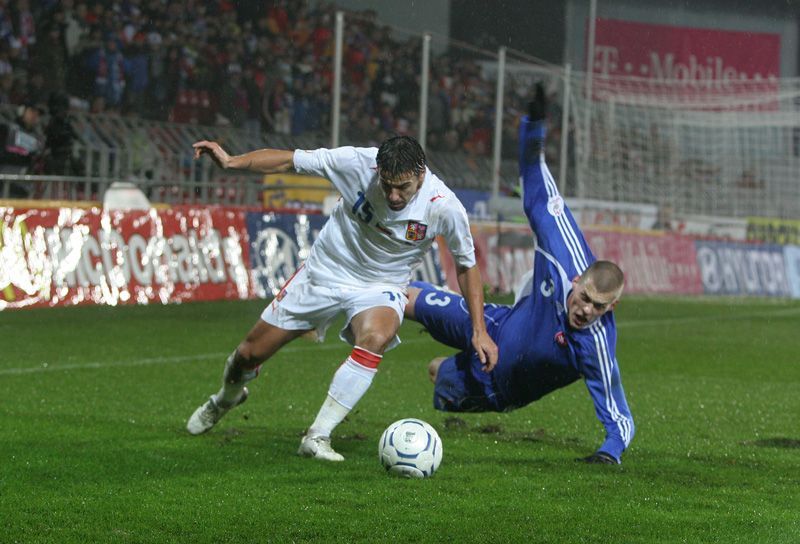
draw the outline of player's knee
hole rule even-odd
[[[439,368],[446,358],[444,357],[437,357],[430,361],[428,365],[428,374],[431,381],[435,384],[438,374]]]
[[[363,331],[356,337],[355,341],[356,345],[371,352],[378,354],[383,354],[389,344],[395,335],[394,331],[383,331],[375,329],[372,329]]]

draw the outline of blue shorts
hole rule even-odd
[[[414,282],[409,285],[421,289],[414,306],[416,320],[424,326],[437,341],[461,351],[457,354],[448,358],[439,366],[434,392],[434,407],[441,411],[464,412],[503,411],[495,389],[491,375],[483,372],[481,364],[472,346],[472,324],[465,300],[459,295],[438,290],[430,284],[422,282]],[[510,307],[486,304],[484,308],[487,329],[491,337],[496,340],[494,335],[502,318],[510,311]]]

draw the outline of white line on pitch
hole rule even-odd
[[[40,366],[16,368],[0,369],[0,375],[19,375],[44,372],[85,369],[100,369],[105,368],[177,363],[197,361],[212,359],[224,359],[229,353],[220,352],[180,356],[147,358],[127,361],[109,362],[91,362],[68,364],[44,364]],[[712,319],[716,321],[724,321],[757,318],[769,318],[800,315],[800,308],[787,308],[787,309],[745,314],[732,313],[727,315],[687,316],[682,317],[625,321],[618,323],[618,328],[628,328],[650,326],[659,326],[667,324],[679,324],[695,322],[702,322]],[[282,349],[279,353],[287,353],[314,350],[346,350],[346,344],[324,344],[309,343],[292,345]],[[412,344],[432,340],[427,335],[423,337],[404,340],[402,344]]]
[[[108,362],[90,362],[66,364],[56,363],[45,363],[40,366],[0,369],[0,375],[19,375],[45,372],[88,369],[100,369],[118,367],[127,367],[178,363],[218,359],[222,362],[231,352],[220,352],[177,356],[145,358],[126,361]],[[344,354],[347,350],[347,345],[343,343],[329,344],[321,344],[310,343],[284,347],[278,354],[315,350],[341,350]],[[407,340],[403,340],[402,344],[412,344],[421,342],[430,338],[426,336],[425,338],[411,338]]]

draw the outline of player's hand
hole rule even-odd
[[[472,343],[474,348],[482,364],[482,370],[485,372],[491,372],[497,363],[498,355],[498,348],[494,342],[486,331],[473,334]]]
[[[218,143],[209,141],[200,141],[193,144],[194,152],[194,158],[199,159],[204,154],[210,156],[215,163],[220,167],[224,169],[229,168],[230,156]]]
[[[531,122],[539,121],[545,119],[547,108],[547,101],[544,88],[541,82],[536,84],[534,97],[528,104],[528,117]]]
[[[612,456],[602,451],[598,451],[589,456],[576,459],[576,461],[583,462],[589,464],[611,464],[615,465],[620,463]]]

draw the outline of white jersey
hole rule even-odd
[[[438,235],[444,238],[457,265],[467,267],[475,266],[475,252],[465,209],[449,188],[426,168],[423,185],[402,210],[394,211],[390,209],[379,183],[376,160],[377,148],[340,147],[335,149],[295,150],[294,165],[296,172],[324,177],[331,181],[342,197],[314,244],[306,263],[310,279],[316,283],[357,287],[380,285],[403,287],[410,281],[413,270],[419,263]]]

